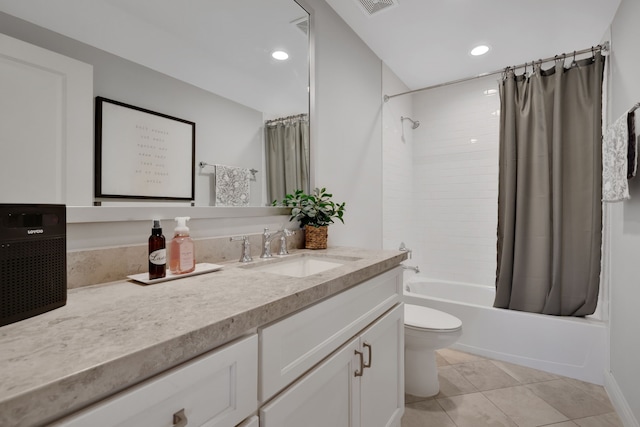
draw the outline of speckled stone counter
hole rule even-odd
[[[69,290],[67,306],[0,328],[0,427],[42,425],[75,411],[206,352],[271,322],[310,305],[397,266],[406,256],[405,252],[343,248],[331,248],[318,251],[299,250],[289,256],[305,253],[321,256],[342,257],[350,260],[342,266],[303,278],[298,278],[256,271],[240,263],[225,263],[221,271],[145,286],[129,281],[121,281]],[[257,260],[252,263],[277,262],[277,260]]]

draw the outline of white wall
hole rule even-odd
[[[413,250],[412,259],[405,262],[406,265],[416,265],[415,259],[419,254],[418,238],[412,223],[413,217],[413,164],[414,132],[409,121],[401,122],[401,117],[407,117],[414,118],[412,107],[412,96],[400,96],[391,99],[383,105],[383,243],[384,249],[398,249],[401,242],[405,243],[407,247]],[[383,91],[385,95],[392,95],[404,92],[409,90],[387,66],[383,64]]]
[[[487,285],[493,285],[495,280],[497,211],[498,155],[499,98],[496,92],[488,96],[484,91],[497,88],[496,76],[492,76],[463,83],[390,99],[385,105],[383,122],[384,170],[383,196],[384,202],[384,248],[395,249],[402,240],[413,250],[413,259],[404,264],[418,266],[421,273],[431,278]],[[386,66],[383,77],[384,94],[395,94],[408,90]],[[420,126],[412,130],[410,122],[400,123],[400,116],[408,116],[420,122]]]
[[[615,402],[621,400],[623,406],[616,408],[626,422],[625,426],[638,426],[640,418],[640,337],[638,330],[638,303],[640,299],[640,274],[637,267],[640,256],[640,176],[630,180],[630,190],[631,200],[612,205],[610,325],[610,382],[607,387]],[[611,63],[611,94],[610,103],[611,119],[615,120],[633,105],[640,101],[640,57],[638,53],[638,45],[640,38],[640,3],[636,0],[622,0],[611,27],[612,46]]]
[[[382,130],[381,119],[382,97],[381,86],[382,74],[381,61],[323,0],[307,0],[315,15],[316,45],[316,66],[315,71],[316,85],[315,114],[312,114],[311,130],[315,143],[314,159],[315,165],[315,187],[325,187],[333,194],[336,201],[346,201],[345,224],[336,223],[329,228],[329,245],[352,246],[375,248],[382,248]]]

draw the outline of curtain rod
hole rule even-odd
[[[561,59],[566,59],[566,57],[579,55],[591,52],[600,51],[609,51],[609,42],[607,41],[602,44],[568,54],[563,53],[563,54],[514,66],[511,66],[490,72],[477,75],[430,86],[392,95],[384,95],[384,102],[386,102],[390,99],[399,96],[410,94],[464,82],[505,72],[508,68],[513,70],[526,67],[535,64],[540,64]]]
[[[283,121],[301,118],[306,118],[308,114],[304,113],[300,113],[302,114],[293,115],[285,117],[278,118],[266,121],[265,124],[267,125],[278,122]]]

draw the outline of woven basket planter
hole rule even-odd
[[[323,226],[317,227],[306,225],[305,228],[305,249],[326,249],[327,247],[328,226]]]

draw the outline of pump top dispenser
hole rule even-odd
[[[182,274],[191,272],[195,270],[195,250],[194,243],[189,234],[189,229],[186,224],[190,217],[175,217],[176,225],[174,232],[174,236],[170,243],[170,270],[172,274]]]

